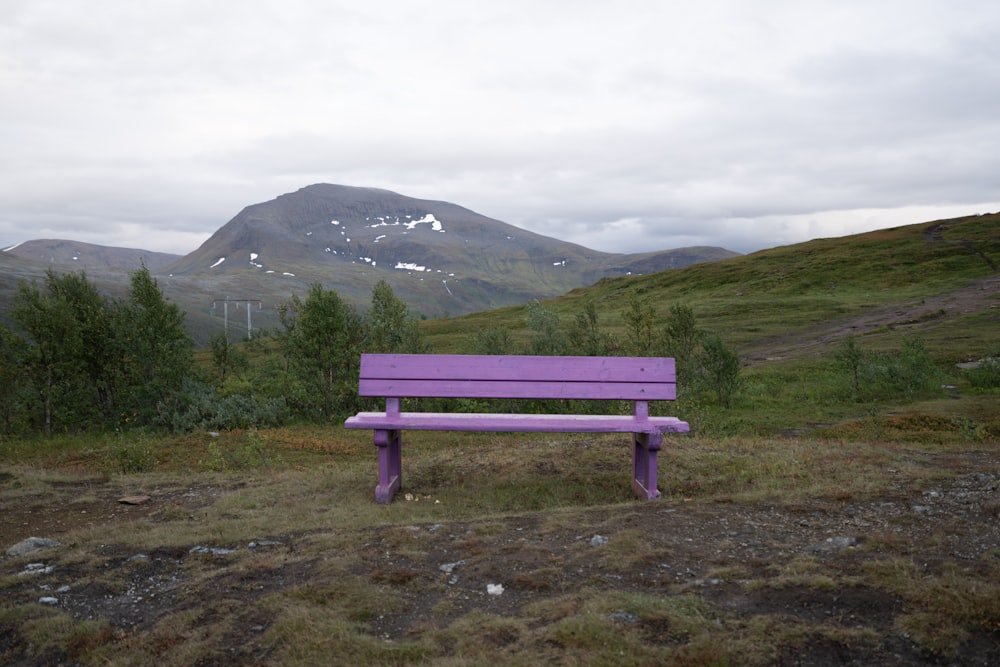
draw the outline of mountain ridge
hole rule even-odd
[[[693,247],[631,254],[602,252],[525,230],[447,201],[413,198],[386,189],[319,183],[245,207],[193,251],[183,256],[59,240],[34,240],[6,248],[0,260],[0,296],[13,294],[18,279],[35,279],[52,267],[83,271],[107,293],[120,293],[127,280],[123,274],[147,265],[166,295],[184,308],[196,338],[202,342],[219,322],[210,305],[224,298],[252,299],[265,305],[255,325],[277,327],[276,306],[306,292],[314,282],[335,290],[347,302],[366,307],[375,283],[384,279],[415,313],[425,317],[456,315],[555,297],[605,278],[656,272],[740,255],[720,247]]]
[[[525,230],[446,201],[413,198],[384,189],[324,184],[314,184],[265,202],[246,207],[195,250],[164,269],[175,277],[253,272],[306,279],[340,287],[350,299],[366,298],[375,274],[391,283],[415,309],[430,314],[466,312],[555,296],[605,277],[656,271],[739,255],[721,248],[701,247],[632,254],[606,253]]]
[[[34,239],[4,248],[2,252],[25,259],[57,265],[79,266],[83,270],[93,267],[102,270],[132,270],[144,265],[154,272],[180,259],[182,255],[126,247],[110,246],[63,239]]]

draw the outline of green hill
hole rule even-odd
[[[567,327],[589,302],[595,305],[601,326],[618,337],[624,334],[622,315],[631,298],[645,299],[662,316],[676,303],[692,308],[701,328],[718,335],[740,355],[746,385],[739,408],[722,415],[705,406],[686,406],[705,411],[702,428],[720,428],[727,423],[744,432],[764,434],[802,429],[806,424],[825,426],[870,415],[921,411],[944,415],[945,419],[1000,425],[994,397],[964,392],[958,364],[1000,354],[1000,213],[911,225],[839,238],[819,240],[761,251],[750,255],[642,276],[609,279],[543,303]],[[873,352],[899,350],[907,338],[919,338],[951,388],[940,401],[843,402],[832,367],[835,352],[852,334],[861,348]],[[424,331],[434,351],[466,351],[480,331],[507,328],[516,342],[529,339],[524,306],[423,323]]]

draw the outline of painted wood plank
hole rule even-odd
[[[598,357],[564,356],[556,357],[512,355],[432,355],[364,354],[361,361],[361,378],[374,378],[428,380],[505,380],[542,381],[558,377],[563,380],[587,382],[674,382],[676,378],[674,360],[670,358],[638,357]]]
[[[598,382],[486,381],[464,380],[433,381],[423,380],[390,380],[363,378],[359,381],[359,395],[366,396],[423,398],[427,397],[556,399],[631,400],[676,400],[676,388],[674,384],[627,382],[604,383]]]
[[[460,413],[402,413],[398,416],[387,416],[382,412],[362,412],[346,420],[345,428],[363,429],[466,431],[508,432],[621,433],[654,432],[688,432],[689,424],[674,417],[650,417],[642,422],[630,416],[606,415],[579,415]]]

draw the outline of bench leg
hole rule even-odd
[[[657,487],[657,454],[661,447],[663,437],[661,433],[634,433],[633,438],[633,478],[632,483],[634,491],[640,499],[657,499],[661,495]]]
[[[401,486],[401,430],[374,430],[374,443],[378,450],[378,484],[375,490],[375,498],[378,503],[389,503]]]

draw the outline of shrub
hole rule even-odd
[[[983,390],[992,390],[1000,388],[1000,359],[993,357],[989,357],[981,361],[977,367],[965,370],[964,373],[966,379],[973,388]]]
[[[717,335],[706,335],[703,339],[703,345],[701,353],[697,356],[697,363],[699,370],[699,381],[705,388],[714,393],[720,405],[727,408],[731,407],[732,400],[742,387],[742,379],[740,375],[740,361],[736,352],[725,344]]]
[[[206,470],[217,472],[228,472],[260,468],[268,468],[272,464],[279,464],[283,462],[281,456],[273,453],[267,435],[254,429],[247,431],[245,442],[233,447],[224,449],[215,441],[210,442],[207,447],[207,455],[202,463]]]
[[[853,337],[848,337],[835,353],[834,357],[839,366],[849,374],[854,400],[861,401],[902,398],[908,400],[941,392],[943,375],[934,362],[920,338],[910,336],[903,339],[901,349],[882,352],[874,352],[861,349]]]
[[[149,472],[153,470],[156,464],[155,456],[146,436],[140,433],[135,437],[128,439],[119,431],[117,441],[109,446],[107,455],[110,466],[116,471],[122,474]]]
[[[185,383],[184,399],[169,409],[162,409],[159,425],[173,432],[188,432],[196,430],[228,430],[246,428],[261,428],[281,426],[288,420],[289,412],[285,399],[278,397],[269,397],[246,393],[221,393],[202,383],[189,380]]]

